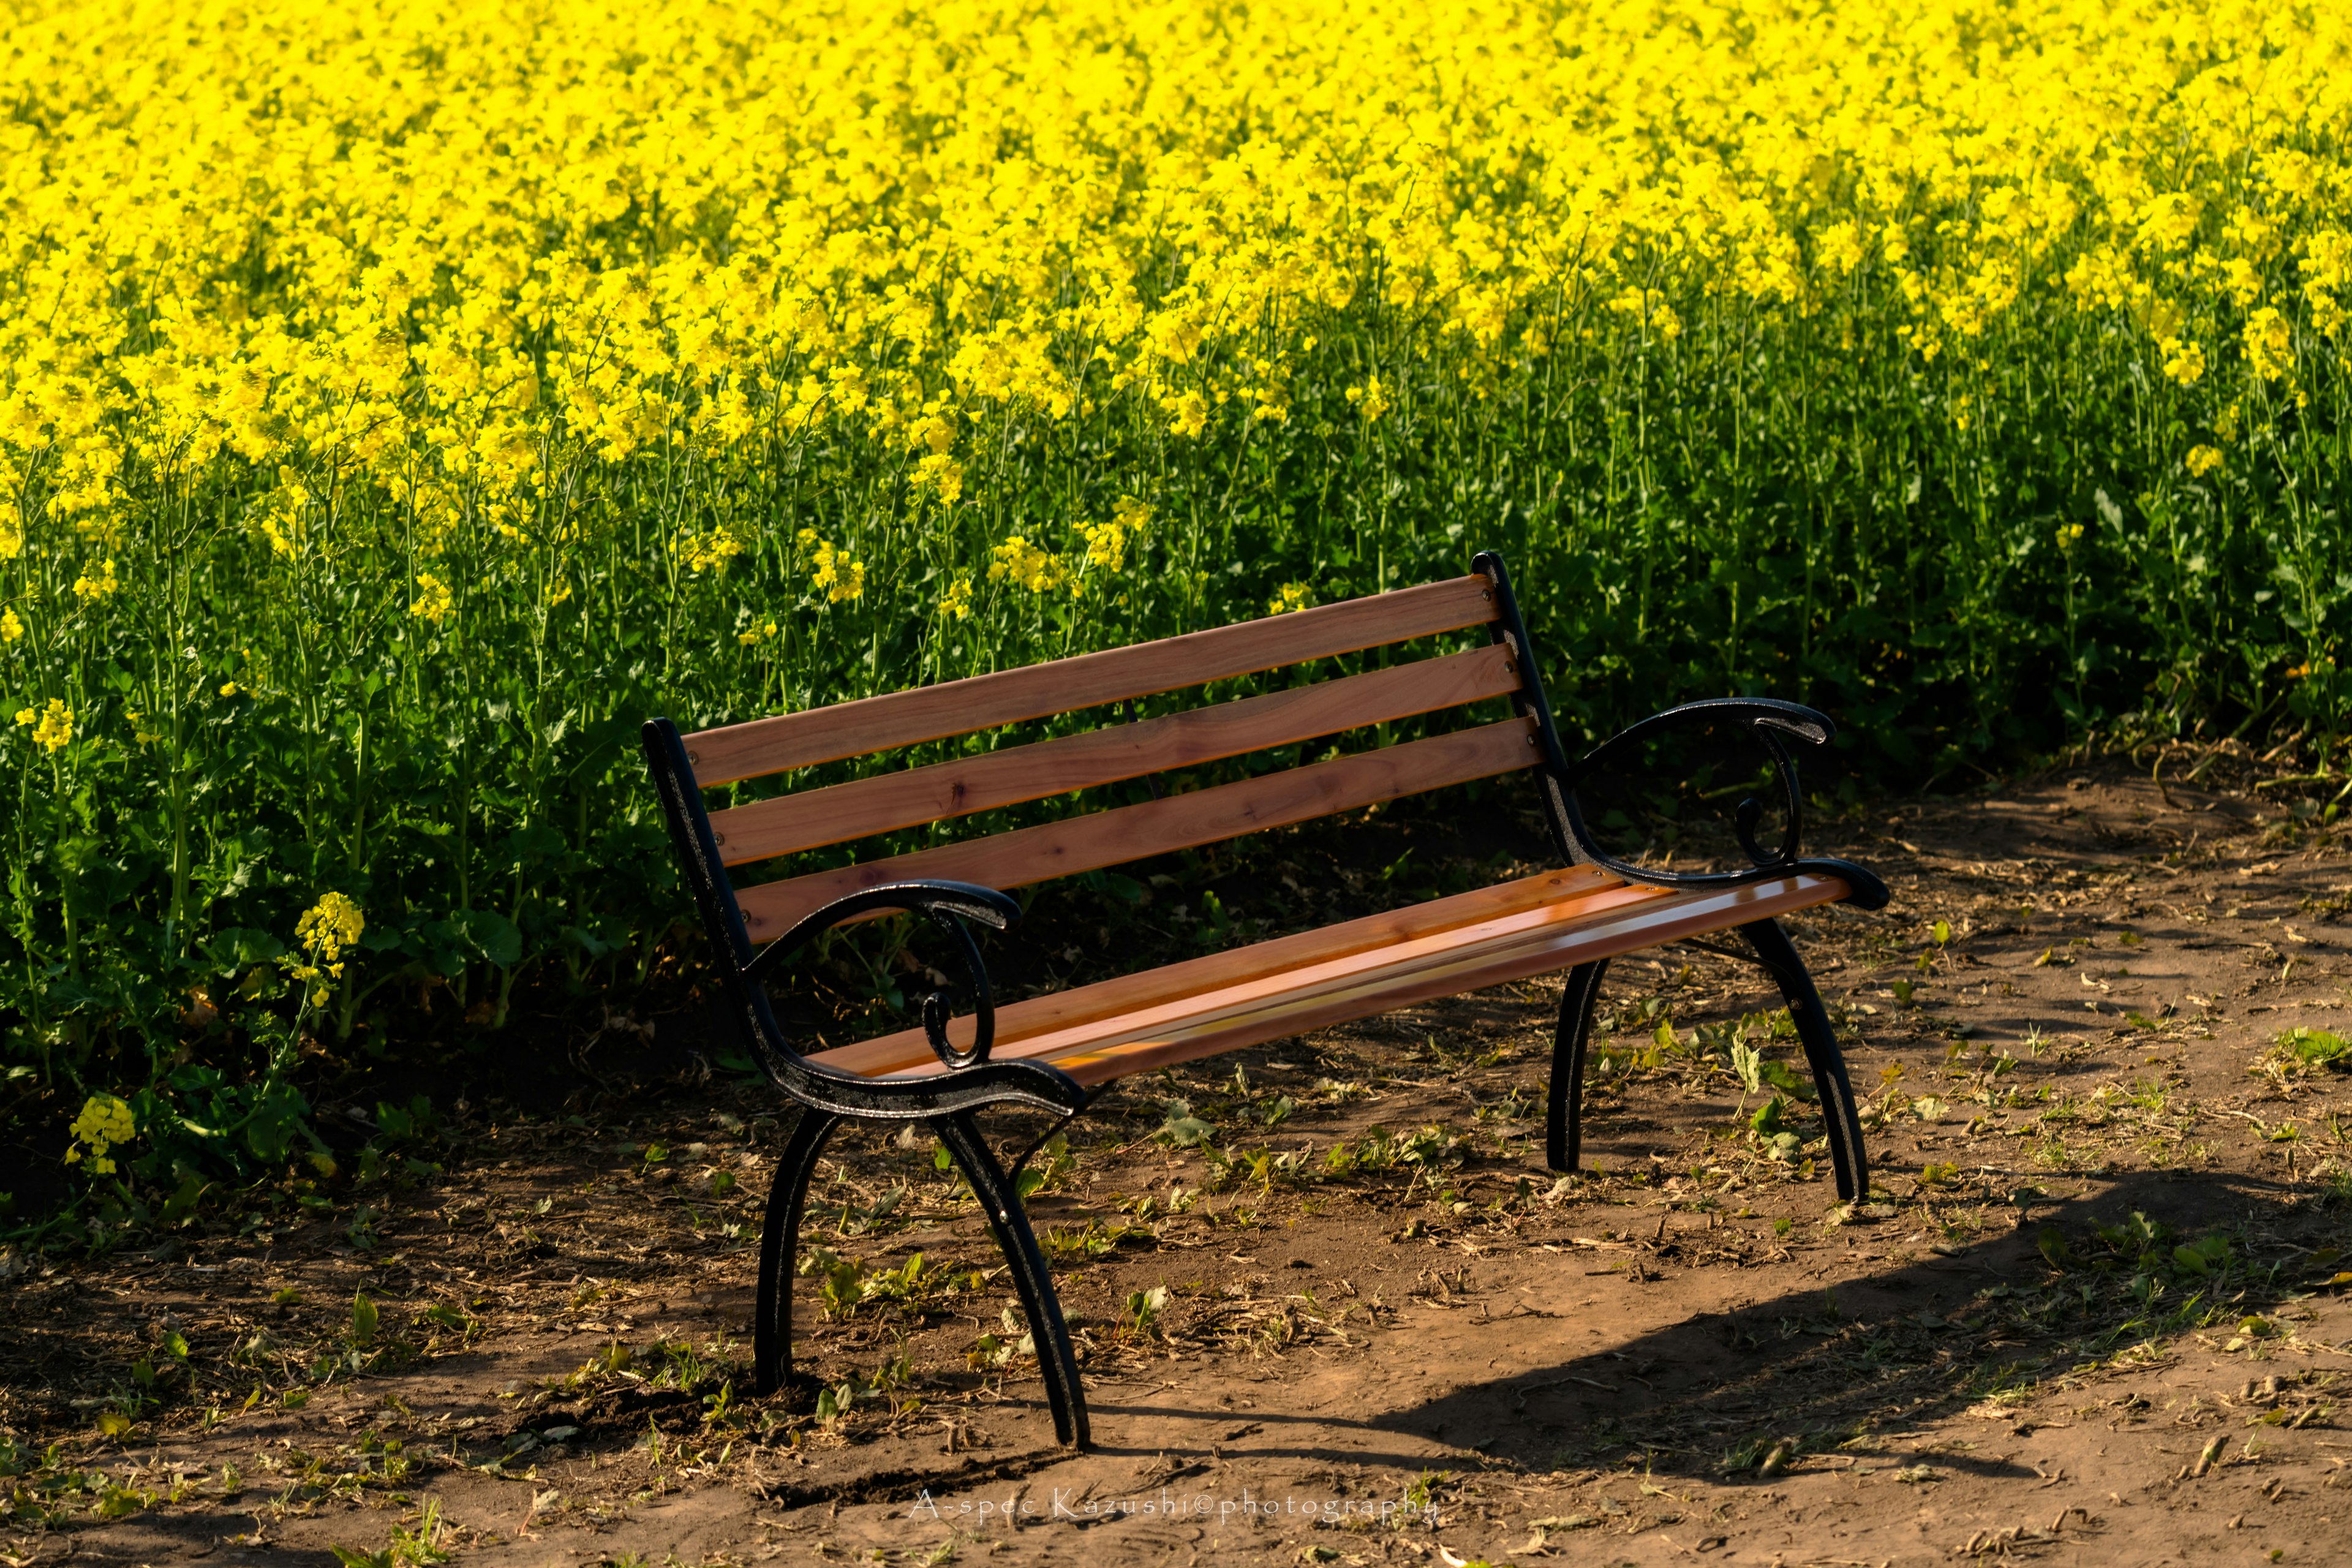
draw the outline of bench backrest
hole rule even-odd
[[[865,889],[920,877],[1013,888],[1293,824],[1424,791],[1537,766],[1556,782],[1566,765],[1502,562],[1488,552],[1467,576],[1155,641],[698,732],[682,742],[692,777],[680,793],[699,810],[698,789],[1205,684],[1472,626],[1489,628],[1487,647],[778,796],[709,814],[707,822],[720,861],[729,868],[1502,697],[1512,700],[1512,719],[1295,766],[1217,786],[733,889],[746,936],[754,943],[776,938],[824,904]]]

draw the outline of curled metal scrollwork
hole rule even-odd
[[[974,921],[1001,931],[1019,916],[1019,904],[1003,892],[976,885],[945,880],[887,884],[850,894],[810,914],[760,952],[744,968],[744,978],[755,983],[823,931],[875,910],[893,909],[920,913],[953,941],[968,978],[968,993],[974,1004],[974,1043],[959,1048],[948,1038],[948,1022],[954,996],[946,989],[929,994],[920,1004],[924,1035],[936,1057],[951,1070],[987,1062],[994,1039],[992,993],[986,966],[967,922]]]
[[[1630,881],[1682,889],[1732,888],[1798,872],[1815,871],[1846,879],[1862,908],[1882,907],[1885,896],[1883,884],[1865,869],[1843,861],[1802,858],[1803,805],[1796,762],[1784,736],[1818,745],[1832,739],[1835,727],[1825,715],[1797,704],[1765,699],[1724,699],[1690,703],[1660,712],[1628,727],[1569,766],[1559,783],[1567,830],[1581,858]],[[1761,752],[1776,787],[1777,803],[1752,794],[1740,799],[1731,811],[1731,829],[1753,866],[1742,870],[1669,872],[1638,865],[1604,848],[1588,823],[1578,790],[1597,775],[1643,761],[1648,744],[1675,730],[1722,729],[1743,736]],[[1776,845],[1760,842],[1758,831],[1776,805],[1786,825]]]
[[[948,1037],[947,1027],[952,998],[947,990],[933,991],[923,998],[920,1011],[926,1037],[937,1058],[950,1068],[962,1068],[987,1060],[994,1040],[994,1015],[992,992],[986,967],[968,927],[957,915],[935,907],[926,910],[934,924],[955,941],[965,965],[974,1013],[974,1040],[969,1047],[956,1047]]]

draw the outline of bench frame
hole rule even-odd
[[[644,725],[643,746],[681,867],[710,946],[718,980],[753,1053],[777,1088],[800,1109],[773,1179],[762,1232],[754,1332],[755,1388],[764,1396],[792,1380],[792,1296],[807,1187],[829,1136],[846,1119],[928,1125],[970,1183],[1008,1264],[1031,1331],[1059,1441],[1083,1448],[1090,1437],[1076,1356],[1051,1277],[1016,1188],[1020,1171],[1046,1141],[1118,1079],[1087,1088],[1048,1060],[989,1058],[995,1030],[992,989],[970,923],[1003,930],[1019,916],[1020,906],[1002,891],[967,882],[923,878],[866,887],[822,905],[757,950],[723,860],[687,740],[666,717]],[[1869,870],[1843,860],[1801,858],[1802,799],[1784,735],[1820,744],[1833,733],[1826,717],[1793,703],[1737,698],[1688,704],[1641,721],[1572,763],[1564,752],[1504,562],[1489,551],[1473,561],[1496,611],[1487,624],[1492,643],[1508,645],[1519,684],[1508,695],[1539,753],[1533,771],[1554,847],[1566,866],[1583,861],[1628,883],[1686,891],[1737,889],[1804,873],[1838,879],[1857,908],[1877,910],[1889,901],[1885,886]],[[935,992],[922,1002],[922,1031],[943,1070],[930,1076],[868,1078],[836,1069],[801,1052],[782,1028],[764,989],[767,977],[824,931],[891,910],[913,913],[940,930],[961,957],[973,1013],[973,1040],[960,1047],[948,1038],[948,996]],[[1601,847],[1583,817],[1577,785],[1668,728],[1727,721],[1748,726],[1775,764],[1788,824],[1781,844],[1767,849],[1751,837],[1762,807],[1753,798],[1741,803],[1737,829],[1753,868],[1673,874],[1626,863]],[[1774,918],[1735,925],[1752,952],[1695,944],[1765,968],[1784,996],[1819,1094],[1840,1197],[1852,1201],[1868,1193],[1867,1164],[1853,1097],[1832,1023],[1795,945]],[[1560,1004],[1548,1096],[1546,1162],[1556,1172],[1577,1170],[1585,1049],[1608,958],[1570,969]],[[1055,1122],[1007,1165],[991,1150],[975,1117],[982,1109],[1008,1103],[1053,1113]]]

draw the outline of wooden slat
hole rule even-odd
[[[1685,893],[1623,885],[1545,910],[1528,910],[1229,986],[1222,990],[998,1046],[995,1058],[1025,1057],[1052,1061],[1087,1086],[1357,1019],[1421,1002],[1528,978],[1688,936],[1700,935],[1843,898],[1849,889],[1836,878],[1802,875],[1719,892]],[[929,1076],[941,1069],[932,1058],[888,1076]]]
[[[1349,985],[1304,990],[1278,989],[1279,982],[1261,982],[1269,1002],[1186,1027],[1147,1032],[1129,1038],[1052,1053],[1047,1057],[1085,1087],[1395,1010],[1400,1007],[1565,970],[1579,964],[1843,899],[1849,889],[1837,879],[1807,876],[1715,895],[1675,895],[1631,910],[1565,923],[1531,940],[1465,947],[1443,961],[1416,967],[1400,958]]]
[[[1201,684],[1489,622],[1497,615],[1486,578],[1475,574],[1155,641],[708,731],[688,737],[685,743],[698,783],[707,786]]]
[[[781,936],[797,920],[837,898],[884,883],[919,877],[962,880],[1002,889],[1021,886],[1295,823],[1528,766],[1538,760],[1531,721],[1517,719],[1375,750],[1172,797],[740,889],[737,898],[753,941]]]
[[[1498,645],[1278,692],[766,800],[713,814],[711,820],[725,863],[731,866],[1299,742],[1507,694],[1519,686],[1511,651]]]
[[[1544,873],[1177,963],[1093,984],[1031,998],[997,1009],[997,1040],[1008,1048],[1022,1040],[1221,990],[1253,980],[1538,909],[1565,907],[1626,886],[1612,874],[1583,866]],[[821,1053],[816,1058],[837,1069],[873,1077],[934,1060],[922,1030],[914,1028]],[[964,1015],[950,1020],[949,1037],[959,1046],[970,1046],[973,1021]]]

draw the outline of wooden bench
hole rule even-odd
[[[1041,1137],[1007,1167],[988,1148],[974,1113],[1004,1103],[1074,1117],[1104,1088],[1128,1076],[1502,983],[1568,970],[1549,1088],[1547,1157],[1555,1171],[1576,1169],[1582,1051],[1609,960],[1634,950],[1736,928],[1785,996],[1819,1093],[1840,1195],[1867,1192],[1866,1165],[1853,1097],[1830,1021],[1779,915],[1836,900],[1883,908],[1887,891],[1867,869],[1799,855],[1801,799],[1785,738],[1826,741],[1830,721],[1792,703],[1742,700],[1692,704],[1644,720],[1576,763],[1564,754],[1502,561],[1486,552],[1467,576],[1214,629],[682,736],[666,718],[644,726],[644,748],[726,993],[759,1062],[799,1110],[766,1209],[754,1331],[757,1388],[769,1394],[790,1375],[793,1278],[805,1189],[826,1138],[844,1117],[926,1124],[940,1138],[989,1215],[1027,1316],[1059,1439],[1083,1447],[1088,1428],[1076,1361],[1053,1284],[1013,1183]],[[1003,929],[1020,910],[1003,891],[1501,774],[1531,774],[1562,868],[996,1008],[971,924]],[[1761,802],[1740,803],[1738,837],[1753,865],[1731,871],[1658,872],[1622,860],[1596,841],[1577,792],[1591,770],[1625,764],[1651,740],[1695,724],[1728,729],[1756,749],[1781,795],[1788,828],[1778,847],[1755,844]],[[952,1018],[946,994],[925,998],[919,1028],[804,1055],[780,1026],[762,983],[823,931],[897,910],[933,922],[961,955],[971,1013]],[[1511,717],[1182,793],[853,865],[736,888],[726,868],[1495,700],[1508,700]],[[1481,626],[1484,647],[709,811],[701,792],[714,786]]]

